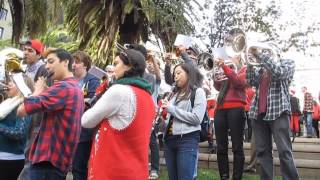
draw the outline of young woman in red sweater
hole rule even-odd
[[[217,106],[214,121],[215,132],[217,144],[217,157],[220,176],[221,180],[225,180],[229,179],[229,172],[228,149],[228,135],[230,129],[230,133],[232,144],[232,148],[234,160],[233,161],[233,174],[232,179],[236,180],[238,179],[242,179],[242,174],[244,163],[245,158],[244,157],[243,145],[244,127],[246,118],[245,114],[246,96],[246,80],[245,76],[246,68],[244,67],[235,72],[235,70],[228,66],[224,64],[224,60],[219,60],[218,64],[223,70],[227,80],[219,81],[214,81],[214,86],[219,93],[217,100]],[[240,62],[240,56],[236,57],[231,60],[235,62]]]

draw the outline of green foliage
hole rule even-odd
[[[57,28],[52,29],[42,36],[37,37],[48,47],[61,48],[68,50],[70,53],[77,51],[79,46],[79,42],[72,40],[74,39],[70,36],[69,35],[66,29],[62,26],[55,27]]]
[[[172,44],[177,33],[188,33],[192,32],[193,28],[191,24],[184,15],[187,7],[190,7],[190,2],[193,0],[174,1],[146,0],[137,1],[129,0],[118,1],[112,0],[107,1],[93,0],[85,0],[81,1],[73,0],[68,1],[62,0],[65,5],[65,22],[69,32],[73,37],[79,41],[79,48],[83,50],[85,49],[93,52],[94,58],[97,64],[104,64],[104,65],[112,63],[112,57],[114,53],[113,46],[116,41],[122,43],[139,43],[141,40],[146,41],[151,33],[162,39],[165,44]]]
[[[13,45],[11,40],[9,39],[5,40],[0,40],[0,49],[2,49],[7,47],[11,47],[15,46]]]
[[[25,0],[25,7],[26,13],[25,17],[26,21],[26,34],[31,37],[36,37],[45,33],[46,33],[47,29],[47,15],[46,13],[47,1],[41,0]]]

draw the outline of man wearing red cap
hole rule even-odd
[[[47,74],[45,67],[45,63],[43,61],[41,54],[42,53],[44,49],[44,45],[38,40],[34,39],[36,40],[30,40],[25,43],[23,49],[25,60],[26,65],[27,63],[26,74],[36,82],[39,77],[44,75]]]
[[[24,60],[27,65],[26,71],[25,74],[29,77],[35,82],[39,79],[38,78],[42,76],[46,76],[48,73],[45,67],[45,64],[41,55],[44,50],[44,45],[38,40],[30,40],[24,43],[23,42],[23,46]],[[27,142],[25,153],[27,155],[28,155],[30,148],[31,145],[39,130],[40,123],[43,117],[43,113],[37,113],[33,115],[33,120],[30,135],[29,133],[29,138]],[[31,163],[27,161],[25,164],[24,168],[21,172],[19,176],[18,180],[26,179],[29,176],[28,171],[30,164]],[[53,81],[49,80],[47,81],[47,85],[51,85]]]

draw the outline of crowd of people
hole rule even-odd
[[[158,179],[160,170],[159,159],[159,149],[163,149],[169,180],[192,180],[197,178],[200,136],[203,118],[207,115],[211,118],[207,141],[211,152],[216,153],[220,178],[226,180],[230,178],[228,151],[229,136],[231,137],[233,158],[232,179],[242,179],[244,171],[255,171],[257,161],[260,166],[260,178],[268,180],[274,178],[273,161],[273,141],[276,145],[279,153],[282,178],[286,180],[298,180],[299,176],[294,160],[290,136],[301,136],[301,122],[305,121],[306,137],[319,137],[320,107],[304,86],[304,106],[301,110],[299,101],[290,85],[294,76],[295,64],[293,60],[281,59],[279,53],[272,56],[260,53],[257,49],[251,49],[250,53],[261,65],[244,64],[241,56],[237,54],[228,58],[235,66],[226,64],[224,59],[218,59],[214,64],[223,70],[225,80],[213,79],[213,87],[219,92],[216,98],[210,97],[211,87],[197,65],[197,52],[180,45],[176,47],[183,62],[174,65],[172,54],[167,54],[164,58],[165,66],[163,74],[165,82],[171,86],[171,91],[161,94],[159,90],[162,79],[159,60],[142,45],[132,44],[119,51],[112,64],[105,68],[105,76],[101,79],[89,73],[92,63],[90,56],[82,51],[71,53],[63,49],[47,48],[38,40],[30,40],[22,44],[22,50],[24,54],[24,61],[27,65],[25,71],[18,69],[9,72],[7,84],[7,97],[0,105],[0,168],[1,166],[0,179],[39,180],[53,180],[66,179],[67,173],[72,173],[74,180]],[[30,96],[25,97],[10,76],[23,72],[23,80],[32,92]],[[249,166],[245,167],[245,159],[243,145],[244,141],[251,142],[252,152]],[[274,56],[278,56],[281,60],[275,61]]]

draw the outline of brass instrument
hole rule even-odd
[[[276,62],[279,60],[280,52],[279,48],[274,44],[271,42],[264,43],[258,42],[253,43],[249,44],[246,50],[245,56],[246,63],[253,66],[260,66],[261,64],[257,59],[254,54],[265,54],[272,57],[272,59]]]
[[[1,86],[0,95],[2,100],[4,100],[6,96],[5,91],[9,90],[6,84],[8,82],[8,78],[12,71],[13,72],[22,72],[22,66],[23,52],[20,50],[13,48],[6,48],[0,51],[0,81],[2,88]]]
[[[225,47],[215,48],[213,52],[213,55],[209,53],[205,52],[200,54],[197,59],[197,64],[201,70],[202,67],[205,75],[212,74],[212,77],[214,81],[222,81],[227,79],[222,68],[220,68],[217,64],[217,59],[223,59],[225,64],[229,66],[236,72],[237,72],[237,67],[235,63],[230,60],[230,57],[233,57],[241,55],[241,53],[245,51],[247,42],[245,34],[242,30],[236,28],[230,31],[225,39]]]
[[[198,56],[197,63],[198,67],[203,74],[211,79],[211,78],[215,81],[222,81],[227,79],[222,68],[218,66],[217,60],[214,56],[209,53],[205,52],[206,53],[202,53]],[[232,61],[227,59],[228,60],[224,60],[224,63],[228,66],[230,66],[236,73],[237,71],[237,66]]]
[[[196,42],[196,39],[189,36],[184,35],[180,34],[178,34],[174,42],[174,46],[173,51],[175,55],[172,57],[175,57],[175,59],[179,59],[181,56],[181,51],[179,50],[179,46],[182,46],[186,48],[187,53],[191,59],[195,59],[195,60],[199,59],[197,57],[203,52],[205,52],[198,46],[202,43]]]
[[[231,30],[230,31],[225,39],[225,50],[227,54],[229,57],[233,57],[239,55],[243,52],[245,51],[247,43],[246,35],[245,34],[241,29],[236,28]]]
[[[207,71],[211,71],[214,67],[215,63],[214,60],[214,56],[209,53],[205,52],[203,53],[201,53],[197,58],[197,64],[199,68],[203,67],[203,69]]]
[[[5,81],[5,78],[7,73],[16,72],[22,72],[23,70],[22,66],[23,52],[20,50],[13,48],[7,48],[0,51],[0,81]]]

